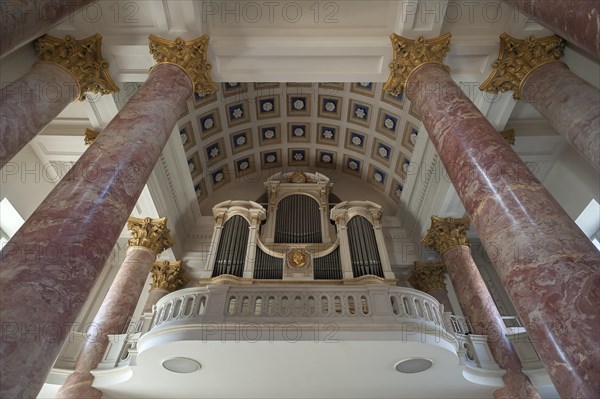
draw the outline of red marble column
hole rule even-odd
[[[44,36],[36,41],[36,50],[41,61],[33,66],[31,70],[19,79],[0,90],[0,167],[9,161],[71,102],[78,99],[83,100],[86,92],[108,94],[119,90],[107,72],[108,65],[101,55],[101,36],[97,34],[81,40],[76,40],[69,36],[61,39],[50,36]]]
[[[166,225],[167,219],[143,219],[130,218],[128,224],[134,238],[130,239],[125,258],[95,317],[83,347],[75,362],[75,372],[69,376],[57,394],[57,398],[66,398],[77,399],[102,397],[102,392],[90,386],[95,378],[91,373],[101,362],[108,346],[108,334],[120,334],[127,328],[126,324],[134,312],[148,274],[157,255],[174,244],[174,242]]]
[[[36,0],[3,0],[0,6],[0,36],[2,39],[0,42],[0,57],[5,55],[44,34],[64,21],[73,19],[77,11],[94,2],[96,0],[48,0],[44,1]]]
[[[534,69],[526,76],[521,85],[521,99],[525,102],[530,103],[572,146],[600,172],[600,91],[596,88],[571,72],[563,62],[549,62]]]
[[[505,2],[517,9],[522,13],[534,19],[543,26],[585,51],[596,59],[600,59],[600,3],[596,0],[571,0],[567,1],[563,0],[505,0]]]
[[[596,397],[600,389],[600,381],[597,377],[600,361],[599,323],[600,257],[598,251],[489,122],[452,79],[446,67],[438,63],[427,63],[417,66],[408,76],[406,94],[415,106],[455,188],[468,212],[486,250],[522,320],[559,393],[565,398]]]
[[[99,272],[105,263],[153,168],[186,102],[194,92],[194,85],[186,71],[177,65],[163,63],[155,66],[144,84],[109,124],[0,253],[2,268],[0,272],[0,314],[3,326],[0,348],[2,359],[0,366],[0,397],[35,397],[43,385],[45,377],[56,358]],[[53,339],[43,339],[49,334]]]
[[[490,349],[495,360],[502,369],[507,370],[503,377],[506,386],[494,392],[494,398],[541,398],[536,388],[522,371],[522,365],[514,348],[506,335],[507,330],[499,312],[472,257],[468,243],[467,232],[469,223],[468,219],[456,219],[450,218],[444,219],[433,217],[431,227],[422,243],[440,253],[445,263],[462,311],[469,318],[475,334],[487,336]]]
[[[39,63],[34,65],[30,71],[19,79],[3,88],[0,92],[0,165],[4,165],[11,159],[71,102],[75,101],[79,96],[79,89],[73,76],[62,68],[52,63]]]

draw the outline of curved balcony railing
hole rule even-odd
[[[187,324],[217,322],[271,322],[276,321],[291,322],[335,321],[340,324],[358,324],[411,322],[428,325],[443,329],[443,308],[436,299],[420,291],[409,288],[378,285],[334,287],[319,287],[297,286],[274,287],[262,286],[243,287],[215,286],[192,288],[177,291],[166,296],[157,303],[155,314],[150,329],[178,324]]]

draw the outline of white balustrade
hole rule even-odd
[[[420,291],[409,288],[380,285],[369,285],[365,286],[330,286],[326,287],[290,286],[267,287],[263,286],[241,287],[218,286],[191,288],[177,291],[162,298],[157,304],[154,318],[150,330],[160,327],[179,324],[221,322],[258,322],[279,321],[290,322],[334,321],[341,324],[369,324],[375,321],[392,323],[411,322],[430,325],[443,329],[443,322],[440,306],[436,299]]]

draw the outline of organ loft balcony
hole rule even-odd
[[[320,173],[296,173],[273,174],[265,183],[266,194],[255,202],[231,200],[219,203],[213,209],[214,225],[211,243],[199,278],[172,292],[152,290],[143,314],[123,334],[111,336],[105,359],[94,372],[94,385],[108,397],[298,397],[372,397],[374,392],[388,393],[403,390],[405,397],[432,397],[431,382],[436,381],[456,397],[491,397],[493,391],[502,386],[503,373],[491,356],[486,337],[471,334],[465,320],[453,315],[435,297],[417,289],[399,285],[392,270],[382,231],[382,207],[370,201],[342,201],[331,193],[332,182]],[[86,339],[83,334],[76,335],[65,347],[52,372],[59,381],[58,370],[72,368],[73,360]],[[164,273],[163,288],[175,281],[184,282],[178,264],[164,264],[170,271]],[[225,386],[218,383],[225,374],[235,383]],[[178,381],[165,390],[163,377]]]

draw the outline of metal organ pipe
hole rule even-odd
[[[213,270],[213,277],[225,274],[230,274],[235,276],[242,277],[247,249],[249,232],[249,224],[242,216],[236,215],[226,221],[223,227],[223,232],[218,246],[215,264]]]
[[[354,277],[359,277],[365,275],[375,275],[383,278],[383,271],[373,227],[369,221],[362,216],[354,216],[348,223],[348,234],[351,256],[352,265]]]
[[[299,194],[295,194],[284,198],[278,204],[276,219],[275,238],[275,243],[318,243],[322,242],[321,222],[321,211],[318,202],[308,196]]]

